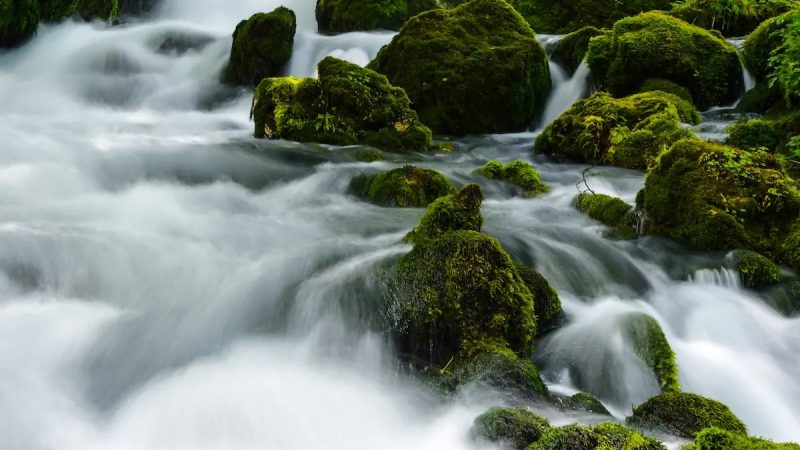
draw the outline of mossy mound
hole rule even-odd
[[[764,152],[755,153],[697,139],[685,139],[674,144],[671,149],[661,155],[657,164],[648,174],[643,191],[637,199],[638,207],[647,214],[645,233],[670,237],[695,249],[708,250],[730,250],[744,248],[767,253],[774,249],[789,230],[792,221],[800,211],[800,200],[793,181],[784,171],[774,155]]]
[[[745,150],[756,149],[766,149],[774,153],[778,148],[782,141],[782,134],[780,128],[774,120],[757,119],[741,120],[733,124],[728,130],[729,136],[726,144]]]
[[[786,24],[785,20],[779,20],[779,18],[771,18],[763,22],[746,38],[742,52],[743,62],[752,75],[760,82],[765,81],[769,73],[769,58],[772,50],[778,48],[782,43],[782,38],[779,32]],[[788,18],[788,14],[780,18],[783,19]]]
[[[490,409],[475,419],[471,432],[475,436],[486,441],[503,444],[513,449],[523,450],[532,443],[540,439],[545,432],[550,429],[549,421],[528,408],[522,407],[496,407]]]
[[[381,29],[398,30],[410,18],[422,12],[441,7],[438,0],[317,0],[316,7],[316,16],[319,32],[336,33]]]
[[[420,122],[404,91],[391,85],[385,77],[371,70],[328,56],[318,64],[319,79],[277,78],[267,78],[260,83],[255,93],[253,111],[256,138],[283,138],[303,142],[317,142],[338,145],[362,144],[399,152],[426,151],[430,149],[432,138],[430,130]]]
[[[373,162],[382,161],[386,159],[384,153],[380,150],[375,148],[366,147],[362,148],[358,148],[350,151],[349,153],[355,160],[368,163]]]
[[[357,177],[351,182],[351,191],[377,205],[391,207],[425,207],[438,198],[456,192],[455,187],[446,176],[434,170],[419,168],[412,166],[404,166],[404,167],[372,175]]]
[[[409,20],[387,46],[383,48],[369,67],[385,74],[392,83],[405,89],[424,123],[438,133],[457,135],[519,131],[529,126],[549,95],[551,82],[546,54],[526,21],[505,0],[474,0],[454,8],[429,11]]]
[[[648,315],[637,313],[626,316],[621,329],[625,338],[637,355],[646,365],[652,369],[659,382],[662,392],[680,392],[680,387],[678,373],[678,367],[675,354],[657,321]]]
[[[520,194],[525,197],[534,197],[542,193],[548,192],[549,188],[543,183],[539,174],[533,166],[526,162],[521,160],[517,160],[504,165],[499,160],[493,160],[488,162],[477,171],[485,177],[494,180],[501,180],[519,188]]]
[[[733,264],[739,275],[743,286],[749,288],[762,288],[782,281],[783,277],[779,267],[774,263],[764,256],[752,251],[740,251],[733,253]]]
[[[597,0],[564,0],[560,1],[544,0],[516,0],[516,6],[526,18],[537,33],[562,34],[567,34],[587,26],[606,28],[610,27],[619,19],[652,10],[669,10],[671,6],[671,0],[621,0],[617,1]]]
[[[726,36],[745,36],[757,28],[763,21],[800,7],[800,1],[794,0],[763,0],[759,1],[741,0],[681,0],[676,3],[672,11],[672,15],[693,24],[704,28],[717,30]]]
[[[668,433],[682,437],[692,437],[707,427],[717,427],[723,430],[746,435],[747,431],[746,427],[730,410],[727,406],[717,401],[694,394],[673,392],[659,395],[650,399],[645,403],[634,409],[632,416],[627,419],[629,424],[634,426]]]
[[[118,0],[39,0],[41,16],[41,20],[51,22],[55,22],[60,21],[75,14],[86,20],[99,19],[107,20],[119,16],[119,5]]]
[[[642,436],[637,431],[620,424],[609,422],[604,422],[591,427],[574,424],[548,430],[538,441],[530,445],[526,450],[666,450],[665,446],[656,440]]]
[[[691,135],[690,131],[681,126],[681,122],[699,123],[700,117],[693,105],[674,95],[658,91],[653,91],[617,99],[605,93],[595,93],[591,97],[577,102],[544,130],[536,140],[535,149],[536,153],[544,153],[556,159],[590,163],[614,165],[627,168],[644,170],[653,164],[658,155],[674,142]]]
[[[608,33],[609,32],[592,26],[588,26],[568,34],[557,43],[550,56],[551,60],[558,63],[564,67],[570,74],[575,72],[585,58],[591,38]]]
[[[522,358],[507,348],[489,344],[480,344],[470,348],[471,356],[456,356],[446,372],[442,373],[437,381],[446,391],[453,392],[463,386],[474,384],[479,385],[483,388],[493,389],[510,396],[510,399],[517,401],[526,400],[549,399],[549,394],[537,368],[530,360]]]
[[[759,438],[755,438],[714,427],[710,427],[705,429],[696,435],[694,442],[684,447],[683,450],[800,450],[800,445],[793,443],[775,443],[771,441]]]
[[[609,91],[616,96],[624,96],[638,91],[644,81],[653,78],[667,79],[687,88],[698,107],[703,109],[732,102],[737,98],[743,87],[742,70],[736,48],[718,35],[660,12],[651,12],[620,20],[614,25],[612,34],[597,36],[590,41],[587,59],[595,84]]]
[[[575,208],[585,213],[593,219],[612,227],[623,225],[629,225],[631,217],[630,213],[634,208],[619,198],[603,194],[581,194],[576,197],[573,203]]]
[[[785,263],[797,271],[800,271],[800,221],[797,221],[792,227],[786,238],[780,245],[777,252],[779,258],[781,262]]]
[[[467,230],[480,231],[483,224],[483,218],[480,209],[483,198],[483,193],[479,186],[472,184],[464,187],[456,193],[438,199],[429,206],[418,224],[405,238],[406,242],[415,243],[438,237],[450,231]]]
[[[0,48],[11,48],[23,43],[35,34],[40,18],[40,13],[39,6],[36,0],[0,0]]]
[[[672,81],[659,78],[651,78],[653,79],[648,79],[643,82],[639,90],[641,92],[660,91],[675,95],[688,102],[693,104],[693,99],[688,89]]]
[[[603,437],[609,444],[609,449],[628,450],[664,450],[667,448],[662,444],[651,437],[645,437],[635,430],[618,423],[609,422],[605,422],[592,427],[593,432]]]
[[[568,401],[565,402],[566,406],[572,409],[576,409],[603,415],[611,415],[607,409],[599,400],[589,393],[581,392],[569,397]]]
[[[537,319],[537,327],[539,334],[543,333],[550,330],[555,327],[562,313],[562,308],[560,299],[557,292],[542,275],[524,264],[517,263],[516,266],[517,271],[524,282],[534,296],[534,307]]]
[[[291,57],[297,25],[295,13],[289,9],[282,6],[269,13],[259,13],[239,23],[234,31],[229,64],[226,73],[226,81],[235,84],[255,87],[265,78],[278,76]]]

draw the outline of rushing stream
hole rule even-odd
[[[377,208],[346,194],[350,178],[411,162],[442,171],[457,183],[477,182],[485,187],[485,230],[500,239],[513,255],[535,266],[560,292],[568,324],[539,342],[536,359],[553,391],[592,391],[621,419],[635,405],[657,393],[658,383],[618,332],[621,319],[632,312],[645,312],[659,320],[677,354],[683,389],[724,401],[758,434],[781,440],[800,440],[800,319],[783,316],[757,295],[741,289],[725,265],[725,254],[690,253],[665,240],[612,241],[603,237],[604,228],[570,207],[583,166],[558,164],[530,153],[536,132],[460,139],[455,154],[418,156],[371,164],[353,162],[346,150],[311,144],[253,140],[248,115],[251,94],[220,87],[217,77],[226,63],[232,30],[242,17],[286,3],[298,13],[299,27],[290,74],[312,76],[316,61],[330,54],[364,64],[392,37],[387,33],[353,33],[329,38],[316,34],[311,0],[166,0],[154,18],[115,27],[72,22],[42,27],[33,42],[0,56],[0,356],[0,448],[5,450],[72,449],[473,449],[468,430],[474,417],[499,400],[492,392],[469,392],[446,402],[395,369],[380,325],[381,273],[410,247],[399,242],[423,211]],[[505,186],[474,176],[474,169],[490,158],[531,160],[552,192],[532,200],[513,198]],[[631,203],[643,183],[642,173],[597,167],[589,181],[595,191],[618,195]],[[546,117],[553,119],[585,90],[585,67],[571,79],[558,75]],[[602,419],[543,410],[556,424]]]

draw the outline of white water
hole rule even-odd
[[[588,66],[585,62],[581,63],[571,77],[567,78],[567,74],[563,68],[557,63],[549,62],[553,88],[543,113],[539,128],[542,129],[556,119],[578,100],[585,97],[588,93],[590,72]]]
[[[443,402],[419,385],[396,373],[379,326],[380,268],[409,249],[398,240],[417,220],[422,211],[378,209],[345,195],[350,178],[359,172],[385,169],[404,162],[364,164],[341,161],[341,152],[313,145],[253,141],[248,120],[249,94],[227,91],[218,84],[235,24],[255,11],[276,7],[281,1],[167,1],[156,21],[117,27],[69,23],[45,28],[25,47],[0,56],[0,355],[0,449],[280,449],[472,448],[467,434],[473,418],[496,400],[490,392]],[[462,140],[459,154],[426,159],[422,164],[440,169],[458,182],[481,181],[487,190],[486,227],[517,256],[536,266],[561,292],[569,324],[540,344],[540,363],[548,380],[569,387],[592,388],[619,416],[628,412],[631,404],[653,393],[652,377],[614,333],[613,323],[631,311],[650,313],[662,324],[678,355],[684,388],[726,401],[757,434],[798,441],[800,322],[782,317],[739,287],[702,279],[686,268],[697,261],[720,263],[722,257],[689,255],[662,241],[613,242],[602,238],[603,228],[569,208],[581,167],[534,161],[553,192],[536,200],[510,199],[502,185],[485,182],[471,172],[488,158],[527,158],[534,133]],[[301,31],[290,73],[311,75],[315,60],[333,53],[364,63],[390,36],[364,33],[328,38],[313,34],[313,1],[289,3],[298,13]],[[632,200],[642,181],[639,173],[599,168],[591,187]],[[167,38],[177,36],[193,44],[187,51],[157,51]],[[576,419],[545,410],[557,424]],[[580,376],[559,380],[565,365]],[[617,364],[598,365],[600,352]]]

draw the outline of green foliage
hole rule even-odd
[[[800,445],[792,443],[776,443],[764,439],[749,437],[745,435],[728,431],[715,427],[709,427],[697,434],[693,443],[684,449],[687,450],[800,450]]]
[[[679,85],[672,81],[659,78],[652,78],[644,81],[641,86],[639,92],[660,91],[675,95],[688,102],[693,104],[693,100],[690,91],[684,87]]]
[[[447,232],[461,230],[480,231],[483,224],[483,217],[480,212],[480,208],[483,198],[483,193],[479,186],[471,184],[464,187],[458,192],[435,200],[428,208],[418,224],[405,238],[406,242],[416,243],[438,237]]]
[[[669,80],[688,89],[698,108],[705,109],[711,106],[727,103],[736,99],[742,88],[742,71],[736,48],[718,35],[660,12],[651,12],[620,20],[614,25],[612,34],[593,37],[590,42],[587,59],[595,84],[606,89],[617,97],[637,92],[645,80],[656,78]]]
[[[352,149],[349,153],[352,157],[358,161],[368,163],[373,162],[382,161],[386,159],[382,151],[378,149],[367,147]]]
[[[730,410],[727,406],[717,401],[694,394],[686,393],[670,392],[652,398],[635,409],[632,416],[628,418],[628,423],[634,426],[660,431],[687,438],[692,437],[707,427],[717,427],[723,430],[746,435],[747,431],[745,426]]]
[[[594,433],[603,437],[609,442],[608,448],[622,450],[666,450],[665,446],[654,439],[643,436],[635,430],[627,427],[621,424],[610,422],[605,422],[591,427]]]
[[[740,120],[733,124],[728,130],[729,136],[726,144],[742,149],[747,150],[762,148],[766,148],[773,152],[775,152],[781,144],[782,138],[782,133],[775,121],[762,119],[753,119],[751,120]]]
[[[770,87],[778,87],[782,90],[785,102],[790,107],[800,106],[800,10],[776,18],[778,28],[777,33],[781,43],[770,52],[769,63],[769,79]]]
[[[677,0],[671,14],[690,23],[709,29],[719,30],[726,36],[743,36],[749,34],[765,20],[782,14],[792,9],[800,7],[800,1],[794,0]]]
[[[247,86],[257,86],[262,79],[279,75],[281,70],[291,57],[296,29],[296,17],[294,12],[284,7],[280,7],[269,13],[259,13],[239,23],[234,32],[231,50],[230,62],[227,69],[226,80],[232,83]]]
[[[659,382],[662,392],[680,392],[680,386],[676,358],[666,337],[657,321],[648,315],[636,313],[627,316],[623,322],[622,330],[627,342],[631,345],[634,351],[653,371]]]
[[[525,284],[534,296],[534,309],[537,321],[537,329],[540,334],[554,328],[562,312],[561,302],[557,292],[542,275],[524,264],[516,263],[516,269]]]
[[[550,427],[549,421],[528,408],[522,407],[508,407],[504,408],[496,407],[490,409],[475,419],[472,429],[472,434],[491,442],[504,443],[517,450],[523,450],[530,444],[538,440]]]
[[[438,9],[426,12],[409,20],[387,46],[383,48],[369,67],[385,74],[392,83],[405,89],[423,121],[438,133],[461,135],[472,133],[497,133],[523,130],[529,125],[548,97],[551,83],[546,55],[530,27],[520,15],[504,0],[474,0],[452,9]]]
[[[670,10],[672,0],[563,0],[559,1],[545,0],[516,0],[516,6],[537,33],[566,34],[588,26],[603,28],[611,27],[618,20],[622,18],[653,10]]]
[[[57,22],[76,14],[87,20],[99,18],[105,20],[119,16],[119,7],[118,0],[39,0],[41,15],[41,20],[51,22]]]
[[[780,282],[783,278],[779,267],[767,258],[755,252],[749,251],[736,251],[733,256],[733,263],[735,268],[739,273],[741,281],[743,286],[749,288],[758,288],[763,287]]]
[[[455,192],[455,187],[446,176],[434,170],[418,168],[413,166],[406,166],[374,175],[357,177],[351,183],[351,191],[377,205],[392,207],[423,207],[427,206],[436,199]]]
[[[39,20],[39,7],[36,0],[0,0],[0,48],[11,48],[21,44],[34,35],[37,29]]]
[[[479,173],[485,177],[494,180],[501,180],[511,184],[521,189],[521,192],[524,197],[534,197],[549,190],[549,189],[542,181],[539,174],[533,166],[526,162],[521,160],[517,160],[504,165],[499,160],[491,160],[479,169]]]
[[[284,138],[304,142],[317,142],[339,145],[365,144],[383,149],[402,152],[425,151],[430,149],[432,138],[430,130],[420,122],[415,111],[411,109],[410,101],[402,89],[392,86],[384,76],[351,63],[328,57],[318,64],[319,79],[300,79],[288,77],[264,79],[256,89],[253,110],[256,137]]]
[[[442,8],[437,0],[317,0],[316,7],[316,15],[319,31],[324,32],[344,32],[381,29],[398,30],[406,20],[422,12],[433,9]]]
[[[800,270],[800,221],[794,223],[790,231],[778,249],[778,255],[780,260],[796,270]]]
[[[551,55],[551,60],[555,61],[567,69],[569,73],[573,73],[578,68],[585,58],[589,46],[589,42],[593,37],[609,33],[607,30],[602,30],[592,26],[587,26],[571,33],[562,38],[556,45]]]

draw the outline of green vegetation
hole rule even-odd
[[[680,392],[680,388],[676,358],[666,337],[657,321],[648,315],[637,313],[626,316],[622,326],[622,333],[635,352],[653,371],[659,382],[662,392]]]
[[[418,224],[405,238],[406,242],[417,243],[429,239],[436,238],[448,232],[461,230],[480,231],[483,224],[483,218],[480,209],[483,198],[483,193],[479,186],[471,184],[464,187],[456,193],[435,200],[428,208]]]
[[[522,14],[530,23],[532,27],[537,33],[566,34],[588,26],[603,28],[611,27],[617,20],[651,10],[670,10],[672,0],[622,0],[611,2],[603,0],[563,0],[559,1],[545,0],[516,0],[516,5]]]
[[[781,132],[776,122],[772,120],[758,119],[736,121],[728,130],[729,136],[726,144],[745,150],[762,149],[766,149],[772,152],[776,151],[781,143],[782,139]]]
[[[265,78],[277,76],[291,57],[296,29],[296,17],[294,12],[284,7],[280,7],[269,13],[259,13],[239,23],[234,32],[231,50],[230,62],[227,69],[226,80],[235,84],[255,87]]]
[[[357,177],[351,182],[351,191],[377,205],[391,207],[423,207],[427,206],[436,199],[455,192],[455,187],[446,176],[434,170],[418,168],[413,166],[404,166],[404,167],[372,175]]]
[[[475,419],[472,430],[473,435],[491,442],[503,443],[514,449],[523,450],[532,443],[540,439],[545,432],[551,427],[548,420],[525,407],[505,408],[496,407],[490,409]]]
[[[34,35],[37,29],[39,20],[39,6],[36,0],[0,0],[0,48],[10,48],[21,44]]]
[[[316,7],[316,15],[319,31],[335,33],[352,31],[381,29],[398,30],[411,17],[425,11],[442,7],[437,0],[317,0]]]
[[[733,263],[735,268],[739,273],[741,281],[743,286],[749,288],[758,288],[763,287],[780,282],[783,278],[779,267],[767,258],[755,252],[749,251],[736,251],[733,256]]]
[[[529,446],[527,450],[666,450],[663,445],[653,439],[644,437],[636,431],[619,424],[606,422],[591,427],[576,425],[572,425],[556,428],[552,428],[545,433],[540,440]]]
[[[639,92],[660,91],[675,95],[688,102],[693,104],[693,100],[691,94],[688,89],[672,81],[659,78],[646,79],[640,88]]]
[[[726,36],[743,36],[749,34],[765,20],[779,15],[796,8],[800,7],[800,1],[794,0],[678,0],[672,11],[673,15],[695,25],[708,29],[718,30]]]
[[[60,21],[75,14],[87,20],[99,18],[105,20],[119,16],[119,4],[118,0],[39,0],[41,19],[42,21],[55,22]]]
[[[562,308],[560,299],[557,292],[542,275],[524,264],[516,263],[516,269],[525,284],[534,296],[534,308],[537,319],[537,327],[539,335],[554,328],[562,313]]]
[[[800,70],[798,70],[798,61],[800,61],[800,9],[775,19],[778,26],[777,33],[781,41],[779,45],[770,52],[769,63],[769,79],[770,87],[778,87],[782,92],[786,105],[791,108],[800,106]]]
[[[549,189],[542,181],[539,174],[533,166],[528,163],[521,160],[517,160],[504,165],[499,160],[493,160],[488,162],[478,170],[480,174],[489,179],[504,181],[519,188],[523,197],[534,197],[549,190]]]
[[[684,450],[800,450],[800,445],[792,443],[776,443],[764,439],[749,437],[745,435],[728,431],[715,427],[710,427],[703,430],[696,435],[694,442],[684,447]]]
[[[621,424],[610,422],[605,422],[591,427],[594,433],[603,437],[609,442],[608,449],[631,450],[663,450],[667,447],[654,439],[643,436],[638,432]]]
[[[576,197],[573,203],[575,208],[585,213],[593,219],[601,222],[609,226],[614,227],[622,225],[627,227],[630,223],[630,214],[633,208],[632,206],[626,203],[621,199],[603,194],[581,194]]]
[[[567,35],[557,43],[550,58],[567,69],[569,73],[573,73],[578,68],[585,58],[591,38],[608,33],[608,30],[602,30],[592,26],[587,26],[571,33]]]
[[[571,408],[603,415],[611,415],[607,409],[599,400],[589,393],[581,392],[569,397],[568,401],[565,402],[567,406]]]
[[[748,431],[744,425],[723,403],[694,394],[670,392],[652,398],[635,409],[632,416],[628,418],[628,423],[634,426],[664,432],[683,437],[692,437],[707,427],[717,427],[723,430],[746,435]]]
[[[746,67],[757,80],[757,88],[746,95],[742,107],[755,112],[765,112],[778,107],[796,107],[800,98],[800,77],[796,69],[796,62],[800,53],[800,11],[793,11],[765,21],[746,39],[743,51],[743,59]]]

